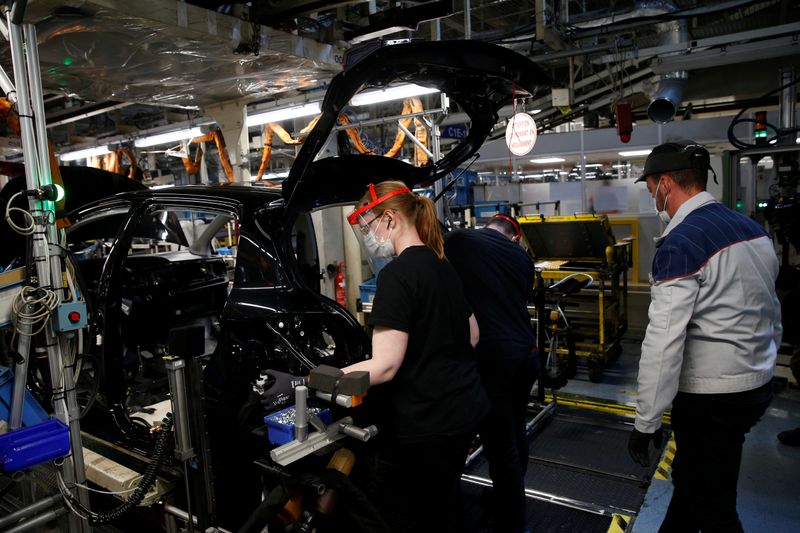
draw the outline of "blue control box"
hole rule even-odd
[[[85,302],[81,301],[75,301],[73,302],[65,302],[58,306],[54,315],[54,329],[59,332],[63,332],[76,330],[84,328],[87,324],[87,308]]]

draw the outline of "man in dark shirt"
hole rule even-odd
[[[496,215],[485,228],[476,230],[457,230],[445,236],[445,254],[460,276],[469,303],[476,316],[480,331],[480,340],[477,348],[481,378],[492,403],[492,410],[480,430],[493,484],[492,499],[492,528],[499,533],[522,533],[525,529],[525,509],[524,476],[528,462],[528,449],[525,433],[525,417],[529,395],[539,370],[535,335],[527,308],[534,284],[534,266],[528,254],[518,245],[521,236],[517,221],[503,215]]]

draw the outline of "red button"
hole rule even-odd
[[[68,318],[70,322],[75,323],[79,322],[81,318],[81,317],[80,313],[76,311],[73,311],[68,314]]]

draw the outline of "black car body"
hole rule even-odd
[[[73,254],[84,254],[77,262],[92,309],[89,349],[96,363],[99,404],[85,420],[83,429],[104,442],[145,455],[152,436],[135,414],[135,408],[164,398],[168,388],[157,358],[172,328],[187,324],[203,324],[209,349],[189,370],[191,412],[199,462],[191,475],[194,509],[202,523],[237,527],[260,500],[261,488],[251,462],[264,450],[251,441],[253,425],[264,414],[253,398],[253,383],[266,368],[302,375],[320,363],[341,367],[369,356],[370,342],[362,327],[348,311],[319,292],[319,276],[308,213],[317,208],[356,201],[370,182],[396,178],[412,186],[441,179],[478,150],[496,123],[498,110],[516,95],[532,94],[546,86],[546,76],[537,66],[514,52],[486,43],[465,41],[408,43],[382,48],[350,65],[330,83],[319,122],[307,138],[281,190],[241,186],[211,187],[195,186],[125,193],[86,206],[68,215],[73,224],[67,235]],[[397,80],[438,87],[471,117],[469,134],[441,160],[424,168],[372,154],[316,159],[351,96],[363,87],[379,86]],[[234,264],[208,244],[234,220],[232,236],[238,247]],[[172,250],[143,254],[131,253],[147,239],[172,242]],[[176,213],[189,213],[205,222],[187,229],[176,220]]]

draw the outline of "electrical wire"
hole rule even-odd
[[[25,209],[11,206],[15,198],[25,193],[27,191],[20,191],[11,196],[6,205],[5,214],[5,220],[12,229],[19,234],[24,235],[32,235],[35,231],[36,221],[33,215]],[[30,225],[26,227],[20,227],[13,222],[11,218],[11,212],[15,212],[14,211],[22,213],[24,218],[30,221]]]
[[[58,304],[58,298],[55,292],[47,288],[39,287],[24,286],[20,292],[16,294],[12,302],[12,311],[15,316],[15,332],[20,335],[31,337],[43,331]],[[22,331],[25,326],[29,327],[31,331]]]
[[[168,440],[171,435],[173,422],[171,412],[162,420],[162,426],[157,431],[151,456],[152,458],[136,488],[132,490],[129,498],[120,505],[113,509],[99,512],[95,512],[85,507],[70,493],[70,489],[58,474],[58,488],[68,508],[76,515],[89,522],[92,526],[107,524],[117,520],[132,510],[140,504],[156,479],[157,470],[162,466],[166,458]]]
[[[770,141],[777,140],[780,136],[798,132],[800,128],[791,128],[781,129],[765,121],[761,122],[748,118],[740,118],[744,113],[748,109],[753,106],[746,106],[740,110],[738,114],[734,117],[729,126],[727,132],[729,142],[737,148],[741,149],[756,148],[760,148],[764,146],[759,144],[745,142],[738,139],[734,133],[735,126],[741,123],[752,123],[763,124],[766,128],[775,132],[775,137],[768,139],[766,144],[771,144]],[[765,94],[757,100],[762,100],[787,88],[800,83],[800,78],[796,79],[777,88]]]

